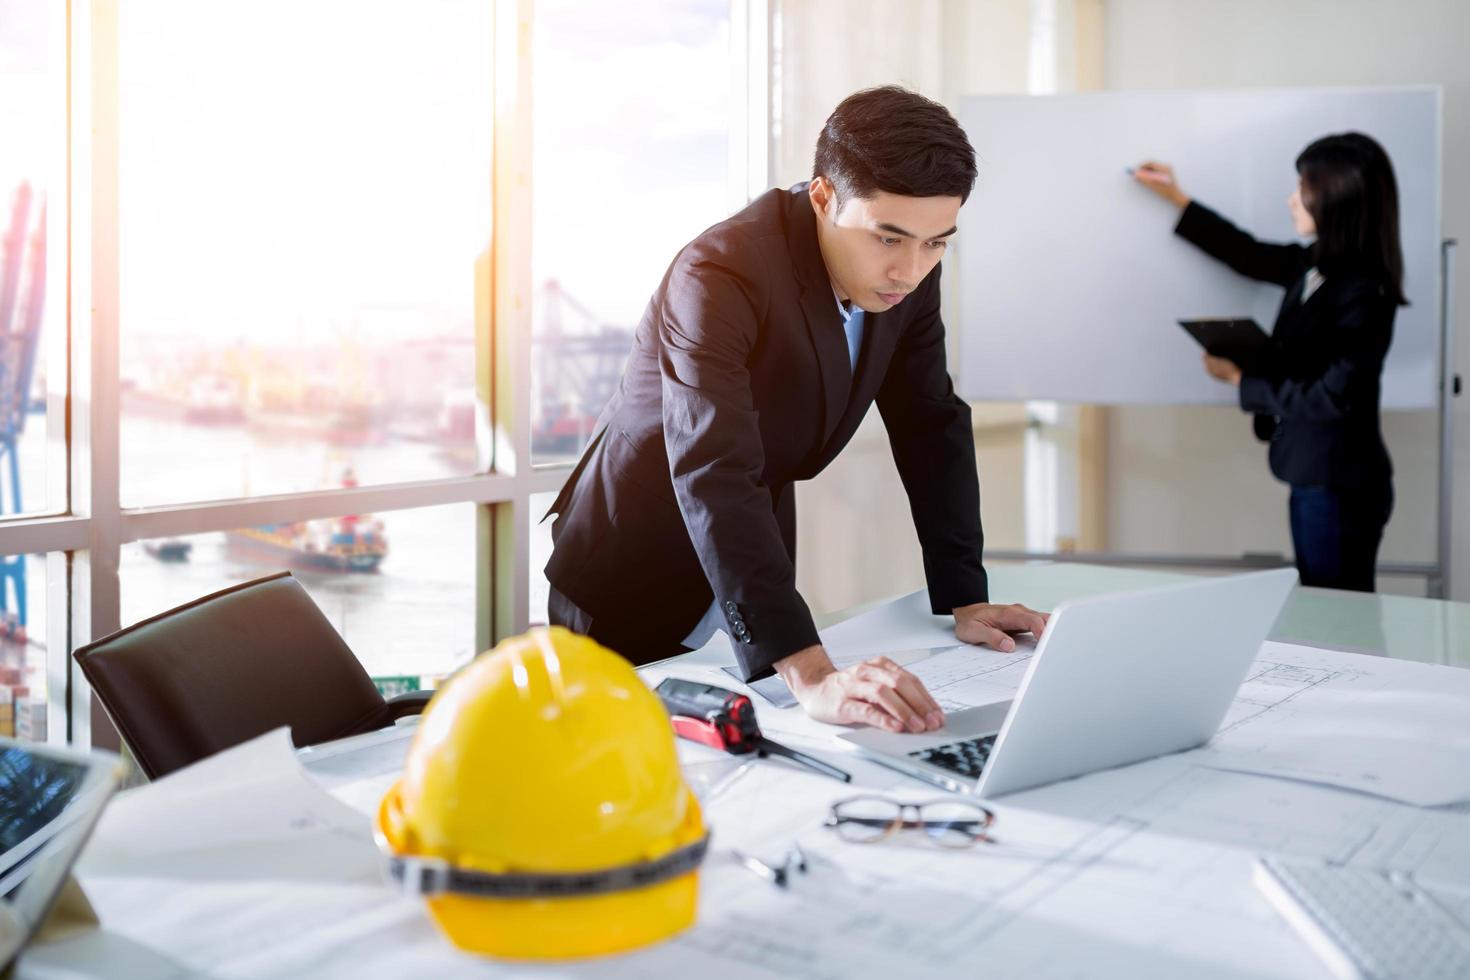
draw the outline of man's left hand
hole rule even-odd
[[[956,638],[966,643],[987,645],[1001,652],[1012,652],[1016,644],[1009,633],[1029,632],[1039,638],[1043,632],[1049,619],[1049,614],[1035,611],[1018,604],[1003,605],[999,604],[981,603],[954,608]]]
[[[1233,385],[1239,385],[1242,375],[1242,370],[1236,363],[1228,359],[1208,354],[1203,355],[1205,369],[1214,378]]]

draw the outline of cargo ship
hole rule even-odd
[[[145,552],[159,561],[169,563],[179,563],[188,561],[192,547],[192,543],[176,538],[145,541],[143,547]]]
[[[350,515],[342,518],[256,526],[226,533],[226,541],[232,554],[255,563],[265,563],[303,570],[348,573],[371,573],[377,571],[388,550],[382,522],[374,517]]]

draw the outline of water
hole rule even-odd
[[[468,503],[380,513],[390,550],[376,574],[338,574],[292,570],[372,675],[443,676],[475,655],[475,504]],[[432,444],[391,438],[381,445],[342,449],[312,438],[257,431],[241,426],[200,427],[169,420],[125,416],[123,420],[123,498],[128,507],[323,489],[340,485],[341,472],[350,465],[361,485],[461,476],[472,469],[468,457]],[[165,563],[147,554],[139,542],[123,547],[120,565],[122,622],[129,624],[236,582],[278,571],[281,565],[254,561],[229,552],[222,533],[187,537],[193,548],[187,563]]]

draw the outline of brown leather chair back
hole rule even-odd
[[[144,772],[153,779],[283,725],[289,726],[295,746],[312,745],[385,726],[404,711],[389,707],[349,648],[292,574],[284,572],[228,588],[138,623],[74,651],[82,671]]]

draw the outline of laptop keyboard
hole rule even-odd
[[[922,761],[968,778],[978,778],[987,761],[997,736],[993,734],[985,736],[959,741],[909,753],[909,757]]]

